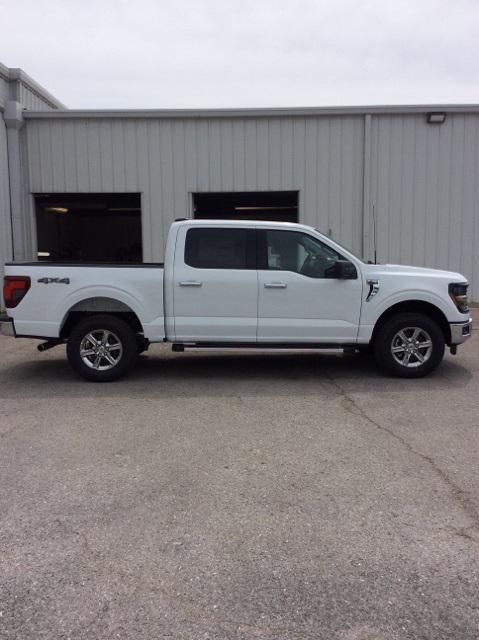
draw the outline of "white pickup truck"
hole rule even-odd
[[[420,377],[432,371],[441,362],[446,344],[454,354],[458,345],[472,335],[467,296],[468,281],[458,273],[405,266],[366,263],[312,227],[290,223],[184,220],[173,223],[168,236],[164,264],[114,265],[110,264],[10,263],[5,267],[4,298],[8,316],[2,316],[2,333],[13,336],[45,339],[38,347],[41,351],[64,342],[72,368],[89,381],[110,381],[123,375],[134,363],[138,354],[155,342],[170,342],[174,351],[192,348],[323,349],[371,350],[381,367],[402,377]]]

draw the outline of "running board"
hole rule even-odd
[[[172,351],[177,352],[181,352],[192,349],[224,349],[235,350],[244,349],[267,350],[311,350],[340,349],[355,350],[362,346],[355,343],[311,343],[307,342],[303,343],[294,342],[294,343],[253,342],[249,343],[245,342],[238,343],[234,342],[190,342],[186,343],[172,343]]]

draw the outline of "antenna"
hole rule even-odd
[[[374,203],[372,207],[373,229],[373,246],[374,260],[374,264],[377,264],[377,228],[375,211],[375,207]]]

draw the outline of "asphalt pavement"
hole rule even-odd
[[[174,353],[155,345],[127,379],[107,384],[88,383],[74,376],[65,359],[64,346],[39,354],[33,341],[0,337],[0,638],[25,640],[198,639],[471,640],[479,638],[479,333],[428,378],[407,381],[384,376],[365,356],[336,354]]]

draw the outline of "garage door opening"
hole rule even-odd
[[[268,221],[298,222],[298,191],[278,191],[274,192],[228,192],[206,193],[193,193],[194,218],[199,219],[261,220]]]
[[[65,262],[138,263],[142,261],[141,204],[140,194],[35,194],[37,233],[38,259],[42,261]]]

